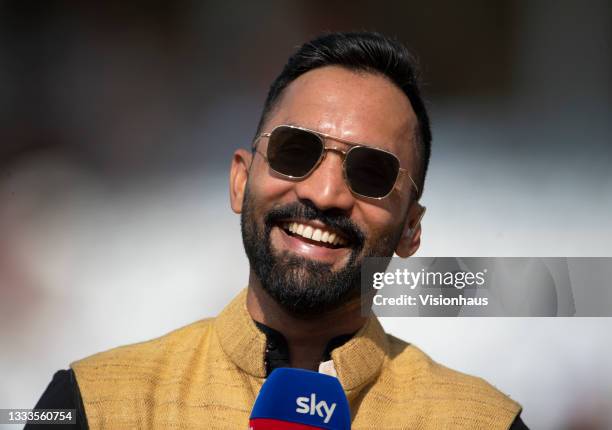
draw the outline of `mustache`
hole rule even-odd
[[[296,202],[271,209],[266,215],[264,220],[268,234],[272,227],[280,221],[291,218],[310,220],[317,220],[340,232],[349,242],[352,247],[361,249],[366,239],[365,235],[358,226],[339,210],[333,209],[322,211],[311,203],[307,202]]]

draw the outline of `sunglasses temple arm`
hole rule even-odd
[[[419,189],[412,177],[409,174],[408,176],[409,178],[417,192],[418,194],[419,190]]]
[[[405,174],[407,175],[412,185],[415,189],[417,191],[417,195],[419,193],[419,189],[416,183],[410,174],[408,174],[408,172],[406,169],[400,168],[400,173]]]
[[[264,137],[270,137],[271,135],[271,133],[261,133],[254,139],[252,143],[251,148],[252,151],[256,151],[256,147],[259,141]]]
[[[251,150],[252,152],[256,152],[257,145],[261,137],[262,136],[257,136],[252,142],[251,146]]]

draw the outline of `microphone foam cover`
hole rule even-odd
[[[337,378],[309,370],[289,368],[278,368],[271,373],[263,385],[255,402],[250,419],[250,430],[305,430],[312,429],[345,430],[350,429],[350,412],[348,402],[341,385]]]

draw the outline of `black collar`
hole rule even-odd
[[[254,321],[259,330],[265,334],[266,338],[266,348],[265,355],[266,377],[275,369],[282,367],[290,367],[290,359],[287,341],[282,333],[257,321]],[[336,348],[341,346],[353,337],[355,333],[339,335],[333,338],[327,343],[321,361],[327,361],[331,359],[331,352]]]

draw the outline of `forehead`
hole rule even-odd
[[[399,88],[384,76],[366,72],[357,72],[336,66],[327,66],[310,71],[297,78],[285,89],[266,125],[267,132],[277,125],[284,124],[299,125],[341,138],[382,148],[397,154],[404,165],[412,162],[415,156],[414,135],[417,120],[407,97]]]

